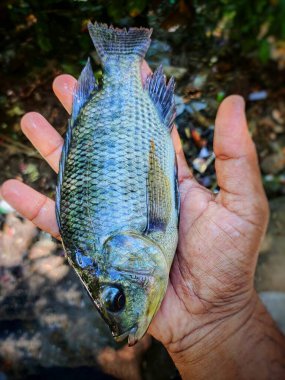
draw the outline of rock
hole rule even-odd
[[[132,379],[133,380],[142,380],[141,372],[140,370],[141,358],[143,354],[149,347],[151,343],[151,337],[147,334],[142,340],[132,347],[125,346],[118,350],[108,347],[104,349],[99,353],[98,358],[99,363],[106,373],[114,376],[119,379],[124,380]]]
[[[35,260],[49,255],[56,249],[57,245],[51,238],[46,238],[48,239],[42,239],[35,243],[31,248],[29,252],[29,259],[31,260]]]
[[[275,108],[272,112],[272,116],[275,121],[279,124],[281,124],[281,125],[285,123],[284,118],[283,118],[281,113],[280,110],[276,109]]]
[[[181,115],[184,111],[185,109],[185,105],[184,101],[182,97],[177,95],[174,95],[174,97],[176,108],[176,116],[177,116]]]
[[[66,264],[64,258],[62,257],[51,255],[51,256],[38,259],[37,261],[32,263],[31,270],[44,277],[48,279],[54,283],[56,283],[62,280],[67,274],[69,270],[69,268]]]
[[[6,201],[2,199],[1,201],[0,199],[0,214],[8,214],[13,212],[14,211],[15,211]]]
[[[253,101],[257,101],[266,99],[268,95],[268,92],[264,90],[260,90],[262,91],[257,91],[253,92],[248,95],[248,100]]]
[[[167,77],[172,77],[172,76],[177,80],[181,79],[187,72],[188,71],[187,68],[181,67],[172,66],[168,65],[163,67],[164,72]]]
[[[284,152],[280,151],[279,153],[275,153],[264,157],[261,163],[261,167],[264,173],[267,174],[276,174],[285,168],[285,156]]]
[[[206,102],[204,101],[194,101],[196,100],[192,101],[191,100],[190,104],[186,106],[186,110],[191,114],[196,112],[200,112],[202,110],[206,109],[208,106]]]
[[[3,230],[0,233],[0,266],[9,267],[17,266],[22,264],[23,257],[27,252],[27,250],[31,243],[33,238],[37,235],[37,230],[33,223],[25,219],[23,220],[17,217],[15,213],[12,213],[7,215]]]
[[[274,320],[285,335],[285,293],[283,292],[278,292],[268,291],[266,292],[262,292],[259,294],[261,298],[262,301],[271,315]]]

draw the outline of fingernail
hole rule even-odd
[[[63,74],[55,78],[52,86],[55,92],[59,92],[64,95],[68,95],[73,94],[74,87],[75,83],[75,81],[73,77],[67,74]]]
[[[71,112],[72,104],[72,100],[74,88],[76,81],[72,76],[67,74],[63,74],[55,78],[54,82],[53,83],[53,90],[55,94],[59,99],[69,114]]]
[[[39,114],[35,112],[29,112],[22,117],[21,122],[21,127],[24,133],[26,129],[27,130],[33,130],[37,128],[39,124],[39,118],[43,117]]]

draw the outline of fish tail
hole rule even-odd
[[[141,28],[129,28],[128,30],[125,28],[121,29],[111,26],[109,27],[105,24],[95,22],[93,25],[90,21],[88,25],[89,32],[98,54],[104,63],[111,56],[118,56],[131,55],[144,57],[150,44],[150,37],[153,29]]]

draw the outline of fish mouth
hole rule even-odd
[[[125,332],[120,335],[115,335],[114,338],[117,341],[115,342],[120,342],[124,340],[127,336],[128,338],[128,345],[130,346],[134,346],[137,342],[139,339],[136,335],[138,328],[136,325],[129,330]]]

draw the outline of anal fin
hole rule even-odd
[[[73,96],[72,114],[71,117],[72,121],[74,122],[78,116],[80,111],[89,99],[92,92],[98,88],[92,69],[90,61],[90,58],[88,58],[87,62],[81,73],[77,83],[75,86]]]

